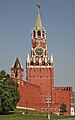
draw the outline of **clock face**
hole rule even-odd
[[[44,54],[44,49],[42,47],[39,47],[35,48],[34,52],[37,57],[38,55],[41,56]]]

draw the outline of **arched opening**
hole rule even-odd
[[[33,61],[31,61],[30,65],[34,65]]]
[[[38,66],[39,64],[39,62],[37,60],[35,64]]]
[[[45,65],[45,61],[42,61],[42,65]]]
[[[34,29],[33,34],[34,39],[36,36],[36,31]]]
[[[17,72],[18,74],[17,70],[14,71],[15,77],[17,77]]]
[[[43,30],[42,32],[43,38],[45,36],[45,32]]]
[[[41,36],[41,34],[40,30],[38,30],[37,35],[40,36]]]

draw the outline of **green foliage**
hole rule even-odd
[[[60,112],[66,112],[66,104],[62,103],[60,108]]]
[[[18,103],[20,96],[19,98],[18,85],[14,80],[12,80],[9,74],[6,74],[6,72],[4,70],[0,72],[0,114],[4,114],[10,111],[14,110],[14,108],[16,107],[17,101]]]

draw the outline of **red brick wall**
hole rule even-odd
[[[17,82],[18,82],[19,86],[18,89],[20,93],[20,99],[17,105],[21,107],[32,108],[37,110],[44,111],[42,110],[47,111],[48,109],[48,105],[45,100],[45,97],[47,97],[51,96],[51,98],[50,111],[53,112],[58,113],[60,109],[61,104],[64,103],[66,104],[67,108],[67,112],[63,114],[68,115],[70,115],[70,110],[72,99],[71,100],[72,94],[72,88],[70,87],[54,87],[54,68],[50,68],[44,67],[46,68],[39,68],[41,67],[37,68],[35,67],[33,68],[27,68],[27,79],[28,81],[26,82],[19,78],[20,79],[16,78],[12,78]]]
[[[34,85],[24,81],[20,79],[15,79],[16,82],[19,82],[19,87],[18,88],[20,95],[20,99],[17,105],[17,106],[29,108],[34,108],[35,110],[36,104],[41,102],[41,98],[40,93],[41,95],[41,90],[39,86]]]
[[[54,88],[54,68],[28,68],[27,71],[28,78],[27,79],[29,80],[27,81],[36,85],[39,85],[41,88],[41,102],[44,102],[44,98],[45,96],[49,96],[50,95],[51,97],[51,90],[53,86]]]
[[[53,102],[55,103],[59,103],[60,107],[62,103],[65,103],[67,108],[67,112],[63,114],[69,115],[70,114],[70,110],[72,99],[72,88],[70,87],[59,87],[55,88],[55,90],[53,92]]]

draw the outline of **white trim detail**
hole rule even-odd
[[[74,116],[75,115],[74,112],[74,108],[72,106],[70,110],[71,110],[71,116]]]
[[[54,66],[27,66],[27,68],[54,68]]]
[[[34,110],[36,109],[30,108],[23,107],[17,106],[16,107],[16,108],[21,109],[33,110]]]

